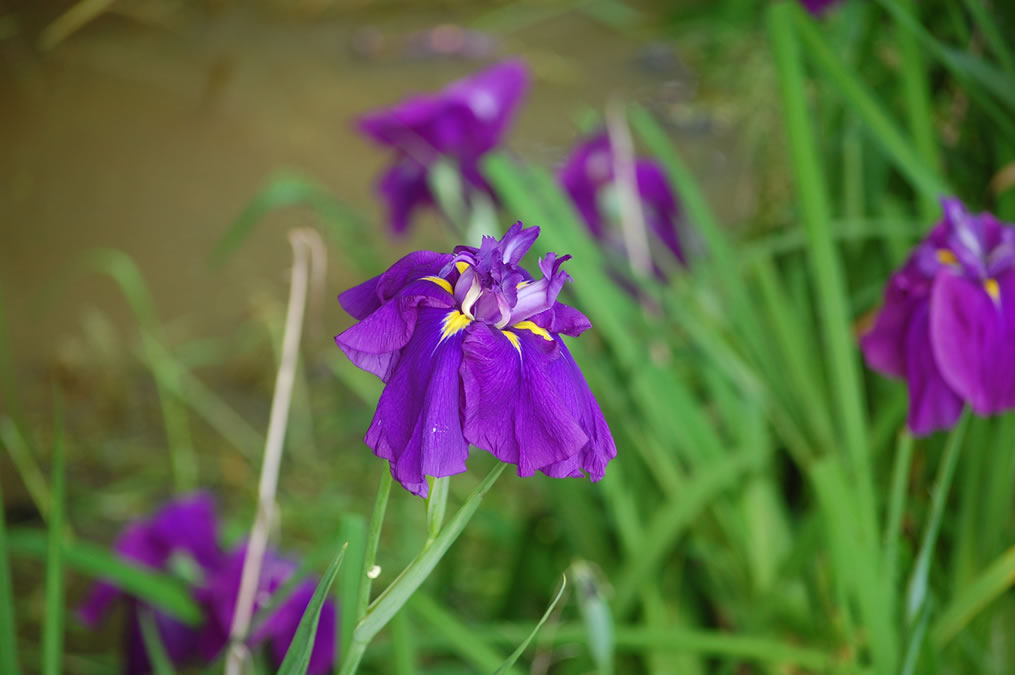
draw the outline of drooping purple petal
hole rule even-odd
[[[519,476],[530,476],[536,471],[566,460],[585,447],[589,439],[561,401],[548,372],[548,363],[559,356],[556,343],[525,330],[513,330],[518,347],[501,331],[487,324],[477,324],[469,329],[462,346],[464,353],[461,372],[465,394],[464,433],[469,442],[492,453],[500,460],[517,465]]]
[[[908,426],[916,434],[921,435],[952,427],[959,418],[964,404],[962,400],[944,379],[937,364],[931,339],[930,322],[930,300],[923,300],[916,305],[910,314],[904,340],[905,376],[907,381],[909,397]]]
[[[428,180],[428,170],[421,162],[407,157],[395,162],[393,166],[379,178],[376,189],[388,206],[389,220],[392,231],[397,234],[405,234],[414,211],[418,208],[434,205],[434,200]]]
[[[662,167],[654,160],[638,159],[635,164],[637,186],[646,223],[649,228],[679,262],[686,263],[676,224],[681,218],[679,206]]]
[[[936,360],[946,381],[980,415],[995,414],[1015,407],[1015,291],[1015,270],[1010,270],[998,278],[978,283],[963,276],[945,273],[938,276],[933,288],[930,315],[930,327]]]
[[[427,476],[441,477],[463,472],[468,454],[468,445],[462,435],[460,416],[460,382],[458,373],[462,358],[463,331],[458,331],[443,337],[449,310],[428,308],[419,310],[415,330],[403,349],[379,401],[376,413],[365,438],[366,444],[373,449],[376,455],[389,461],[393,477],[412,493],[424,497],[428,494]]]
[[[588,437],[588,441],[576,454],[560,463],[540,470],[553,477],[575,475],[577,469],[584,471],[593,482],[601,480],[605,474],[606,465],[618,454],[608,425],[595,398],[584,377],[562,339],[557,340],[561,356],[547,364],[547,374],[554,385],[560,400]],[[577,476],[583,475],[578,471]]]
[[[452,259],[452,255],[423,250],[411,253],[400,259],[382,274],[347,290],[339,295],[339,301],[344,310],[360,321],[378,309],[381,305],[398,295],[408,283],[427,276],[440,275],[442,268]]]

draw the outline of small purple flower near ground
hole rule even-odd
[[[164,572],[179,567],[196,578],[198,584],[221,565],[223,557],[218,545],[214,502],[209,494],[200,493],[170,502],[150,517],[130,524],[117,540],[113,549],[123,558]],[[79,615],[85,624],[93,627],[99,624],[118,600],[124,599],[129,603],[126,633],[126,673],[147,673],[152,671],[141,633],[140,611],[150,611],[170,659],[176,667],[192,661],[197,657],[201,639],[201,628],[188,626],[124,593],[112,582],[97,583],[79,610]]]
[[[131,523],[117,540],[114,549],[121,557],[157,570],[179,573],[184,578],[204,615],[201,626],[188,626],[126,594],[112,582],[97,583],[78,612],[84,624],[94,627],[103,620],[112,606],[121,599],[129,603],[125,641],[125,673],[139,675],[153,672],[141,631],[140,613],[150,612],[170,660],[177,667],[193,664],[208,664],[215,660],[228,643],[228,634],[241,576],[245,547],[227,555],[219,548],[214,501],[206,492],[171,501],[151,516]],[[298,585],[254,631],[248,642],[253,648],[268,642],[275,666],[280,665],[316,586],[312,579]],[[337,614],[333,601],[328,601],[322,608],[318,632],[308,673],[315,675],[329,672],[335,660],[335,629]],[[263,566],[257,608],[263,607],[295,571],[297,565],[268,552]]]
[[[557,257],[552,252],[538,262],[543,278],[535,279],[518,264],[538,236],[539,228],[516,224],[499,240],[485,236],[480,247],[458,246],[451,255],[422,250],[405,256],[384,273],[339,295],[340,304],[359,322],[335,338],[337,343],[357,366],[379,376],[386,384],[365,441],[377,455],[389,461],[392,476],[414,495],[428,496],[428,476],[441,477],[465,472],[469,444],[488,451],[502,461],[516,465],[522,477],[538,471],[553,477],[588,476],[595,482],[604,476],[606,464],[617,454],[614,442],[597,402],[560,335],[577,336],[591,326],[583,313],[556,300],[564,284],[571,279],[560,267],[570,256]]]
[[[401,234],[407,229],[413,212],[419,207],[436,204],[428,179],[429,168],[439,157],[449,159],[456,165],[466,190],[465,201],[471,192],[478,191],[493,195],[480,170],[480,158],[497,145],[513,119],[515,111],[525,92],[528,80],[526,67],[519,61],[506,61],[451,84],[438,93],[415,96],[393,107],[372,113],[362,118],[359,124],[361,131],[376,142],[395,150],[395,161],[378,182],[379,193],[388,205],[390,226],[395,233]]]
[[[609,217],[604,206],[604,200],[614,184],[614,156],[608,135],[602,132],[578,145],[558,173],[558,180],[570,196],[592,235],[599,241],[606,242],[611,239],[606,224]],[[681,215],[677,200],[671,189],[664,170],[657,162],[646,158],[636,158],[635,163],[636,185],[647,228],[677,261],[685,263],[684,253],[678,233],[678,225]]]
[[[861,338],[861,347],[869,366],[885,374],[906,379],[910,397],[908,425],[915,434],[924,434],[953,426],[967,403],[977,415],[992,415],[1015,407],[1015,227],[998,221],[991,213],[969,214],[957,199],[944,199],[944,218],[918,246],[886,287],[884,303],[873,328]]]
[[[290,579],[297,570],[297,564],[268,551],[264,557],[254,606],[255,625],[247,644],[253,649],[267,643],[273,665],[277,669],[281,664],[316,588],[316,581],[309,579],[297,584],[287,597],[277,604],[263,620],[259,620],[258,613],[274,601],[273,597]],[[197,593],[200,601],[209,608],[205,657],[209,661],[215,658],[227,642],[241,580],[246,548],[245,544],[235,549],[205,587]],[[337,607],[329,598],[322,607],[307,675],[323,675],[331,672],[336,658],[335,640],[337,621]]]

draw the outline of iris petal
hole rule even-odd
[[[559,353],[554,342],[549,342],[529,331],[516,331],[521,353],[498,330],[486,325],[476,325],[468,334],[462,346],[464,352],[461,373],[465,394],[464,437],[479,448],[489,451],[500,460],[517,465],[519,476],[530,476],[536,471],[572,457],[588,443],[588,437],[561,401],[551,379],[547,366]]]
[[[916,434],[927,434],[937,430],[950,428],[958,420],[964,404],[962,400],[943,378],[934,355],[929,324],[930,302],[926,300],[918,303],[910,315],[904,341],[905,347],[906,375],[909,395],[908,426]]]
[[[458,372],[462,359],[462,343],[468,331],[459,331],[441,340],[447,311],[428,308],[419,310],[416,331],[401,351],[401,355],[382,394],[373,420],[365,439],[376,455],[390,461],[393,477],[412,493],[425,497],[428,493],[427,475],[441,477],[463,472],[468,454],[468,445],[463,437],[459,415],[460,382]]]
[[[1015,407],[1015,334],[1015,270],[1010,270],[998,278],[998,300],[994,301],[980,283],[952,274],[940,274],[934,285],[931,302],[930,327],[936,358],[945,379],[958,394],[968,401],[977,414],[988,415]]]

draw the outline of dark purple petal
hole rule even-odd
[[[587,436],[589,441],[572,457],[558,464],[542,468],[543,472],[553,477],[575,476],[575,469],[582,469],[594,483],[604,477],[606,466],[618,453],[608,425],[595,398],[578,366],[563,341],[556,337],[561,356],[547,364],[547,372],[556,389],[559,399]]]
[[[126,673],[133,675],[147,674],[153,671],[141,629],[139,611],[151,612],[160,639],[170,661],[175,667],[183,666],[195,659],[198,640],[198,631],[183,624],[162,613],[132,602],[126,626],[125,642],[126,646]]]
[[[930,302],[925,300],[919,303],[912,312],[906,330],[905,345],[906,376],[909,395],[908,426],[916,434],[925,434],[952,427],[960,416],[963,406],[962,400],[945,381],[937,365],[931,340],[929,312]]]
[[[524,64],[519,61],[509,61],[496,65],[450,85],[443,91],[435,94],[415,96],[396,106],[370,114],[359,121],[361,130],[379,143],[398,148],[422,162],[436,154],[455,155],[480,155],[495,146],[510,123],[527,86],[528,77]]]
[[[460,383],[458,372],[462,359],[462,344],[464,331],[457,331],[442,340],[445,321],[449,314],[458,314],[457,310],[425,308],[419,310],[415,330],[403,349],[380,398],[376,412],[365,439],[376,455],[389,461],[393,477],[412,493],[424,497],[428,494],[427,476],[442,477],[464,472],[469,447],[462,435],[459,407]]]
[[[906,337],[911,315],[916,307],[927,302],[927,296],[915,298],[898,284],[897,278],[893,276],[885,293],[885,301],[878,314],[873,328],[860,338],[860,345],[866,361],[871,368],[887,375],[902,378],[906,377]]]
[[[635,162],[637,188],[642,202],[646,224],[679,262],[686,262],[679,238],[677,224],[680,219],[680,209],[663,168],[654,160],[640,159]]]
[[[357,366],[380,377],[384,381],[388,381],[398,361],[400,350],[407,345],[415,330],[418,315],[422,307],[451,308],[454,304],[454,296],[439,284],[429,280],[416,280],[407,284],[397,296],[386,302],[376,311],[335,338],[336,342],[351,360]]]
[[[563,404],[550,378],[548,363],[560,356],[556,344],[527,330],[509,329],[517,337],[518,347],[500,330],[485,324],[471,326],[462,346],[464,353],[461,372],[465,394],[464,433],[469,442],[493,454],[502,461],[517,465],[519,476],[530,476],[535,472],[572,457],[588,444],[589,439]]]
[[[558,179],[578,209],[591,233],[598,238],[603,237],[605,233],[599,208],[598,193],[602,186],[611,181],[613,176],[612,153],[607,135],[602,133],[578,145],[559,172]]]
[[[1015,270],[1011,270],[995,280],[977,282],[955,274],[941,273],[934,284],[930,313],[930,326],[935,355],[945,380],[979,415],[989,415],[1015,407],[1015,328]],[[991,289],[997,297],[991,297],[988,284],[996,284]]]
[[[416,208],[434,205],[434,198],[430,189],[426,167],[417,161],[408,159],[398,160],[387,172],[382,175],[377,184],[377,190],[388,206],[390,228],[397,234],[403,234],[407,229],[411,217]]]

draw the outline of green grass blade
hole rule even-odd
[[[14,421],[6,417],[0,417],[0,441],[5,447],[27,490],[42,518],[46,521],[50,500],[49,488],[43,474],[25,438]]]
[[[582,616],[582,620],[588,649],[599,675],[613,675],[615,662],[615,629],[613,615],[604,593],[603,583],[589,563],[579,560],[572,565],[579,608]]]
[[[83,541],[63,541],[63,561],[67,567],[93,578],[113,582],[127,594],[155,607],[183,622],[194,625],[200,622],[202,613],[183,583],[172,577],[118,557],[103,547]],[[13,554],[43,559],[47,554],[47,533],[37,529],[13,529],[8,534],[8,549]]]
[[[339,597],[343,600],[340,604],[339,640],[340,654],[348,649],[352,638],[352,632],[359,617],[357,613],[357,604],[347,599],[360,597],[361,587],[369,581],[367,574],[369,567],[365,561],[366,535],[365,519],[359,513],[347,513],[341,517],[339,540],[347,542],[346,560],[342,568],[337,585]]]
[[[45,611],[42,632],[43,667],[42,672],[46,675],[59,675],[62,671],[65,603],[64,592],[64,559],[65,483],[64,445],[62,411],[58,400],[56,408],[55,436],[53,446],[50,491],[50,498],[46,553],[45,586]]]
[[[270,179],[265,187],[257,194],[225,232],[212,254],[212,264],[222,265],[250,235],[256,226],[268,214],[278,209],[295,206],[306,206],[317,212],[333,239],[340,243],[345,254],[344,259],[357,273],[365,276],[375,274],[382,266],[376,252],[383,249],[379,246],[370,245],[370,233],[377,229],[367,218],[338,199],[323,187],[300,175],[289,172],[280,172]]]
[[[645,528],[644,543],[638,554],[628,560],[624,567],[616,574],[614,585],[616,590],[614,604],[618,619],[629,610],[644,579],[653,578],[657,568],[682,534],[694,521],[698,514],[723,492],[733,486],[751,470],[759,467],[757,455],[752,452],[742,452],[725,457],[716,463],[703,468],[689,484],[686,492],[671,497],[668,502],[657,509]]]
[[[910,130],[916,150],[928,167],[936,173],[940,173],[940,160],[933,117],[934,109],[931,101],[929,89],[929,79],[923,52],[911,32],[902,30],[898,36],[898,41],[902,58],[902,73],[903,100]],[[928,223],[935,220],[939,212],[939,206],[936,197],[923,191],[919,196],[921,220]],[[911,9],[915,9],[913,0],[899,0]]]
[[[961,592],[944,610],[931,630],[933,642],[940,648],[948,643],[971,622],[973,618],[991,603],[995,601],[1008,591],[1015,582],[1015,547],[1012,547],[992,563]]]
[[[415,675],[415,664],[416,660],[415,653],[415,640],[409,617],[406,612],[399,612],[393,618],[391,623],[392,631],[392,639],[394,650],[394,659],[393,670],[396,675]]]
[[[967,410],[952,430],[945,447],[933,489],[930,514],[925,527],[920,547],[907,588],[906,597],[906,617],[908,621],[914,620],[927,600],[930,567],[947,500],[970,415]]]
[[[333,561],[318,584],[312,597],[301,619],[296,632],[290,644],[283,661],[278,670],[278,675],[305,675],[309,665],[318,628],[321,610],[329,596],[331,588],[338,574],[346,549],[347,545],[343,545],[342,549]],[[330,639],[329,635],[324,639]]]
[[[925,162],[911,142],[906,138],[878,102],[878,98],[862,83],[832,51],[826,38],[811,19],[806,16],[800,8],[781,5],[777,12],[780,22],[785,22],[784,30],[789,31],[791,23],[798,33],[806,51],[864,123],[877,141],[879,146],[883,147],[899,169],[922,194],[934,199],[952,192],[946,182],[930,167]]]
[[[472,628],[459,620],[443,608],[425,593],[420,593],[413,597],[409,607],[430,629],[447,638],[446,645],[477,672],[494,672],[504,661],[504,655],[474,635]],[[514,675],[520,675],[519,670],[509,667],[505,672]]]
[[[152,611],[142,608],[138,615],[142,638],[154,675],[174,675],[175,671],[160,635]]]
[[[508,671],[517,661],[548,619],[563,595],[567,585],[567,577],[562,575],[561,585],[556,595],[539,621],[528,636],[504,662],[494,671],[494,675],[502,675]]]
[[[368,530],[364,559],[364,569],[367,574],[361,581],[356,606],[356,618],[357,622],[364,616],[369,605],[372,582],[369,572],[375,563],[381,534],[393,481],[390,471],[385,467],[383,469]]]
[[[812,280],[815,286],[828,362],[829,379],[833,384],[834,404],[841,414],[839,427],[850,459],[856,485],[857,503],[867,550],[876,558],[875,522],[877,507],[872,481],[863,392],[857,350],[852,338],[848,296],[841,261],[829,228],[830,216],[825,184],[805,95],[805,86],[799,48],[793,29],[795,24],[813,28],[805,19],[794,21],[802,11],[795,3],[783,2],[772,6],[768,15],[768,24],[782,95],[784,113],[795,182],[799,196],[801,216],[808,236]]]
[[[117,284],[138,320],[142,331],[142,344],[144,348],[144,359],[154,378],[161,412],[163,417],[175,486],[178,491],[186,491],[194,488],[197,481],[197,457],[190,431],[188,417],[182,404],[170,391],[179,384],[174,378],[175,371],[162,366],[163,357],[152,349],[153,340],[148,336],[160,336],[162,331],[155,304],[142,274],[131,257],[122,251],[111,249],[99,249],[91,252],[86,259],[86,263],[90,268],[108,276]]]
[[[14,597],[9,562],[5,511],[3,507],[2,481],[0,481],[0,673],[9,673],[13,675],[20,673],[15,626]]]
[[[370,606],[366,614],[357,626],[354,635],[354,641],[366,644],[384,627],[395,613],[402,607],[425,580],[450,547],[457,539],[478,508],[483,498],[503,471],[507,465],[499,462],[470,495],[466,501],[442,530],[436,539],[418,555],[392,583]]]
[[[899,541],[902,536],[902,525],[905,512],[907,480],[909,476],[913,446],[913,437],[905,430],[899,436],[894,455],[887,519],[883,542],[884,557],[883,578],[885,597],[892,600],[892,616],[895,616],[894,600],[897,596],[897,578]]]

